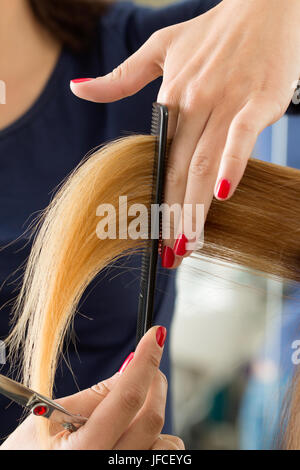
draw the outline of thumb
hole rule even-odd
[[[143,88],[149,83],[162,75],[163,67],[163,61],[165,56],[161,32],[159,31],[152,35],[146,43],[136,52],[107,75],[93,79],[75,79],[70,82],[71,91],[78,97],[89,101],[106,103],[116,101],[136,93]]]
[[[89,388],[72,395],[58,399],[56,402],[65,408],[69,412],[80,415],[88,419],[95,409],[104,399],[110,392],[113,389],[119,378],[120,374],[116,373],[115,375]],[[62,431],[61,425],[57,423],[51,422],[50,433],[53,438],[53,446],[60,448],[62,439],[69,438],[72,434],[67,430]]]

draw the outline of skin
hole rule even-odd
[[[51,444],[53,449],[87,449],[91,448],[146,449],[176,450],[185,448],[182,441],[174,436],[160,435],[163,426],[167,388],[166,378],[158,369],[162,349],[156,344],[154,330],[140,343],[140,351],[122,377],[105,380],[106,390],[100,394],[90,389],[60,400],[64,407],[91,418],[83,429],[74,434],[53,430]],[[24,114],[34,103],[44,88],[60,54],[61,46],[53,37],[46,32],[34,18],[26,0],[1,0],[0,31],[0,79],[6,83],[7,97],[5,106],[1,106],[0,121],[0,130],[6,128]],[[35,433],[35,417],[29,416],[4,443],[0,449],[38,449],[40,445]],[[126,398],[131,390],[139,392],[138,403],[131,407],[126,404]],[[99,438],[99,428],[106,430],[105,436]],[[118,433],[114,435],[115,423],[118,423]],[[116,416],[114,410],[120,409],[120,415]],[[106,402],[101,403],[107,395]],[[144,387],[138,387],[141,382]]]
[[[165,202],[171,205],[175,203],[184,204],[203,204],[205,217],[209,209],[213,196],[218,197],[217,190],[220,180],[225,179],[231,183],[228,198],[232,196],[243,174],[259,133],[266,127],[279,119],[285,112],[291,100],[300,76],[300,0],[223,0],[216,8],[194,19],[158,31],[134,54],[108,75],[83,83],[71,83],[71,89],[78,97],[97,102],[112,102],[136,93],[147,84],[158,77],[163,75],[163,82],[156,101],[168,106],[170,114],[169,137],[173,139],[166,176]],[[186,215],[186,219],[192,220],[192,227],[195,232],[195,212]],[[174,238],[165,241],[165,245],[173,248]],[[183,258],[176,256],[173,267],[177,267]],[[187,229],[184,234],[192,241],[192,232]],[[204,220],[197,229],[198,235],[202,232]],[[180,234],[175,227],[175,238]],[[188,248],[194,249],[195,245],[189,244]]]
[[[168,106],[170,113],[169,138],[173,139],[166,177],[165,200],[168,204],[203,204],[206,215],[213,196],[218,197],[216,189],[220,180],[224,178],[230,181],[231,187],[228,197],[232,196],[242,176],[258,135],[265,127],[273,123],[283,115],[293,95],[300,73],[300,30],[299,26],[300,0],[223,0],[216,8],[192,20],[163,29],[157,32],[133,55],[108,75],[80,84],[71,84],[72,91],[81,98],[97,102],[112,102],[136,93],[148,83],[160,76],[164,79],[156,100]],[[4,113],[0,113],[0,129],[5,128],[28,110],[42,91],[57,60],[61,47],[34,19],[25,0],[2,0],[0,20],[0,61],[1,79],[7,83],[7,102]],[[102,403],[97,402],[94,391],[84,391],[82,397],[90,403],[85,415],[92,411],[88,424],[75,434],[53,434],[53,448],[115,448],[126,443],[131,446],[135,436],[134,429],[127,431],[135,421],[137,430],[141,410],[153,401],[160,411],[164,393],[156,397],[156,387],[150,388],[153,381],[163,381],[149,356],[149,364],[141,357],[142,368],[136,368],[136,357]],[[2,448],[21,448],[26,445],[24,437],[32,436],[30,444],[34,449],[37,444],[33,432],[33,418],[29,417],[6,442]],[[124,402],[124,391],[132,390],[138,384],[140,396],[134,410],[125,406],[127,414],[120,407]],[[120,435],[114,428],[114,421],[109,421],[115,405],[121,413]],[[166,444],[182,448],[182,444],[172,437],[163,437]],[[108,432],[100,440],[98,433],[100,423]],[[72,407],[73,397],[66,397],[62,404]],[[174,238],[164,241],[167,246],[173,247]],[[179,266],[182,258],[176,257],[173,267]],[[154,438],[152,446],[162,446]],[[155,436],[160,436],[157,425]],[[155,417],[157,409],[154,405]]]
[[[9,0],[1,0],[0,29],[0,79],[6,83],[6,104],[0,106],[0,130],[10,125],[25,113],[34,103],[44,88],[60,54],[61,46],[54,38],[45,31],[35,19],[26,0],[13,1]]]
[[[159,346],[156,340],[156,333],[157,327],[152,327],[138,345],[133,359],[122,374],[117,373],[112,377],[91,388],[57,401],[70,411],[88,417],[87,423],[74,433],[62,430],[54,426],[51,430],[50,446],[51,450],[126,450],[130,449],[139,450],[184,450],[184,444],[180,438],[168,435],[162,435],[161,431],[164,424],[164,419],[167,390],[167,379],[159,369],[163,348]],[[30,415],[10,436],[0,448],[2,450],[38,450],[42,448],[36,433],[35,420],[44,419]]]

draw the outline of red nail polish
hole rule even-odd
[[[186,248],[186,244],[188,241],[187,237],[183,234],[181,234],[177,239],[174,246],[174,253],[179,256],[183,256],[185,255],[187,251]]]
[[[164,344],[166,339],[167,333],[167,331],[165,327],[161,326],[157,329],[156,334],[156,338],[157,342],[160,347],[163,347]]]
[[[93,78],[78,78],[80,79],[75,79],[71,80],[72,82],[73,83],[78,84],[76,83],[81,83],[93,80]]]
[[[173,266],[175,258],[174,252],[173,251],[171,247],[165,246],[163,250],[162,257],[162,266],[165,268],[170,268]]]
[[[134,356],[134,352],[131,352],[124,362],[119,370],[120,375],[122,373],[123,373],[126,368],[129,364],[133,358]]]
[[[231,185],[229,181],[225,179],[221,179],[218,186],[217,193],[217,197],[221,199],[225,199],[227,198],[230,191],[230,189]]]

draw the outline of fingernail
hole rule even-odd
[[[129,364],[133,358],[134,356],[134,352],[131,352],[124,362],[119,370],[119,373],[122,374]]]
[[[77,84],[77,83],[81,83],[93,80],[93,78],[80,78],[76,79],[72,79],[71,82]]]
[[[164,344],[166,339],[167,333],[167,331],[165,327],[161,326],[157,329],[156,334],[156,338],[157,342],[160,347],[163,347]]]
[[[218,186],[217,193],[217,197],[221,199],[225,199],[227,198],[230,191],[231,184],[230,183],[227,179],[221,179]]]
[[[162,266],[165,268],[170,268],[173,266],[175,258],[174,252],[173,251],[171,247],[165,246],[163,250],[162,257]]]
[[[188,241],[187,237],[183,234],[181,234],[177,239],[174,246],[174,253],[179,256],[183,256],[185,255],[187,251],[186,248],[186,244]]]

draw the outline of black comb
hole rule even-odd
[[[144,252],[142,256],[141,275],[139,299],[137,324],[136,345],[137,345],[146,332],[152,325],[154,305],[154,294],[156,281],[157,263],[161,240],[161,234],[162,214],[157,210],[153,210],[151,218],[149,215],[149,235]],[[156,137],[155,144],[155,151],[153,169],[153,176],[151,206],[154,204],[156,209],[163,201],[164,175],[167,146],[168,112],[168,108],[164,105],[154,102],[152,112],[151,134]]]

